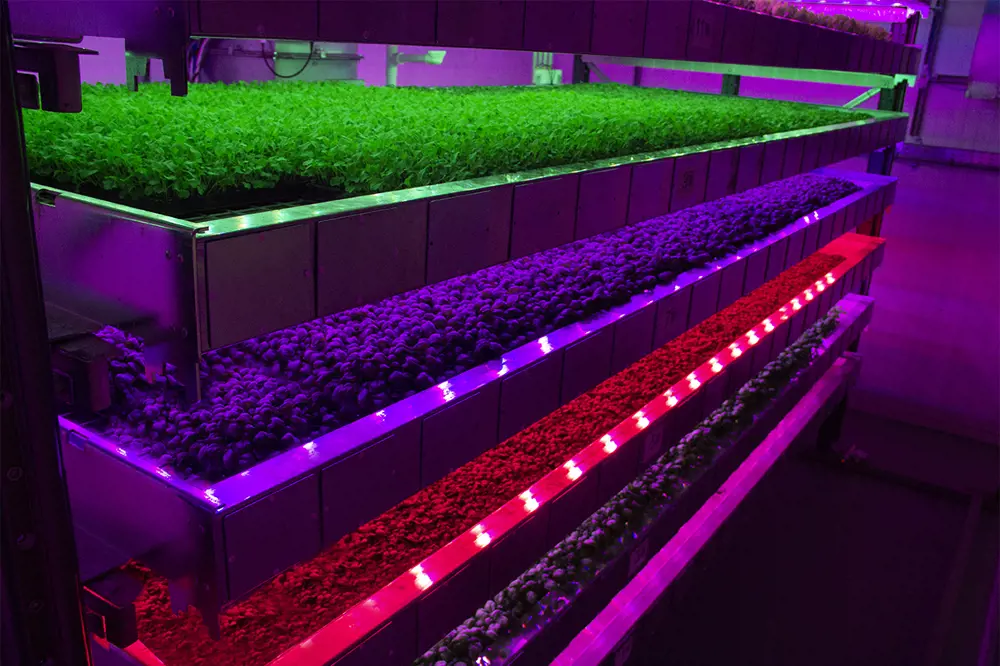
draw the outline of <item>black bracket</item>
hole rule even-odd
[[[95,55],[96,51],[61,43],[16,41],[14,45],[15,67],[18,73],[17,90],[22,107],[57,112],[74,113],[82,110],[79,55]],[[33,84],[29,79],[37,79]]]

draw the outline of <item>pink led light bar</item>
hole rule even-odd
[[[518,526],[539,508],[577,482],[585,472],[616,453],[620,446],[647,428],[658,419],[682,404],[749,349],[776,330],[775,321],[786,322],[805,306],[806,296],[820,285],[812,285],[713,356],[640,410],[579,451],[571,458],[479,522],[472,528],[433,553],[411,569],[304,640],[288,649],[271,662],[269,666],[325,666],[335,657],[344,653],[437,584],[464,566],[472,557]],[[818,282],[833,285],[878,248],[883,241],[847,233],[821,250],[846,257],[842,262]]]

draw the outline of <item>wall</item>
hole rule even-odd
[[[1000,2],[993,0],[984,3],[980,0],[955,0],[947,3],[939,45],[935,59],[934,74],[954,79],[932,78],[926,85],[927,99],[923,123],[918,141],[924,145],[994,153],[1000,153],[1000,99],[972,99],[966,94],[971,81],[994,86],[1000,83]]]

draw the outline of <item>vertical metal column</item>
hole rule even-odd
[[[732,74],[723,74],[721,92],[722,95],[739,96],[740,92],[741,76]]]
[[[20,108],[17,101],[11,35],[7,0],[0,5],[0,64],[2,68],[0,86],[0,268],[0,358],[0,489],[2,538],[0,542],[3,618],[3,663],[54,666],[84,666],[91,663],[84,624],[76,552],[66,486],[59,454],[46,321],[29,193]]]
[[[580,83],[590,83],[590,70],[588,65],[583,59],[582,55],[573,55],[573,63],[571,83],[575,84]]]

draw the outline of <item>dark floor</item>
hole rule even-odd
[[[850,411],[837,449],[850,450],[863,469],[818,461],[807,452],[789,452],[721,533],[721,544],[691,576],[689,590],[671,621],[663,628],[663,663],[675,665],[862,666],[976,666],[990,597],[997,571],[999,529],[995,498],[1000,460],[997,448]],[[972,497],[986,498],[977,514]]]

